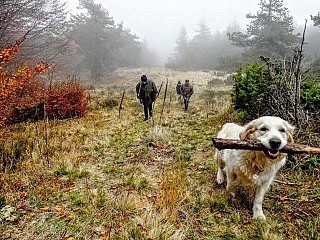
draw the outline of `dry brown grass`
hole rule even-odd
[[[117,80],[116,84],[109,79],[98,89],[90,91],[91,101],[88,117],[72,120],[43,122],[14,125],[1,130],[7,140],[14,141],[26,135],[28,140],[22,148],[26,157],[21,161],[16,162],[15,168],[0,173],[0,239],[184,239],[319,239],[319,170],[304,172],[298,164],[292,160],[288,163],[288,167],[281,171],[277,179],[299,185],[275,183],[267,195],[264,207],[268,218],[267,222],[254,221],[251,217],[251,211],[245,201],[231,199],[222,186],[215,185],[215,166],[212,160],[213,152],[211,138],[226,121],[238,121],[229,108],[227,90],[225,94],[213,93],[215,97],[200,90],[205,84],[207,73],[176,72],[163,69],[124,69],[111,78]],[[191,99],[189,112],[185,112],[174,97],[170,105],[167,99],[162,117],[163,92],[156,101],[154,118],[144,123],[142,106],[135,100],[134,88],[141,74],[146,74],[159,85],[168,78],[170,85],[170,93],[174,94],[174,87],[177,81],[188,77],[195,86],[196,93]],[[107,99],[120,100],[124,89],[126,93],[120,118],[117,107],[101,104]],[[207,113],[214,111],[214,115]]]

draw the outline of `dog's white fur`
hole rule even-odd
[[[234,197],[236,187],[240,186],[254,190],[253,209],[253,218],[265,220],[266,218],[262,209],[262,204],[264,196],[277,172],[286,162],[286,154],[276,152],[281,149],[289,142],[293,142],[293,133],[294,127],[284,120],[278,117],[270,116],[264,116],[252,121],[243,127],[233,123],[226,123],[216,137],[227,139],[253,140],[261,142],[266,149],[265,151],[240,150],[228,149],[219,151],[215,150],[214,158],[218,164],[217,181],[220,184],[224,182],[224,172],[226,173],[227,183],[227,189]],[[272,152],[268,151],[269,148]]]

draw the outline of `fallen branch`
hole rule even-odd
[[[302,184],[297,183],[283,182],[285,181],[276,180],[276,179],[273,181],[284,185],[298,186],[302,186]]]
[[[232,139],[212,138],[213,143],[215,147],[219,150],[226,149],[234,149],[253,150],[257,150],[257,151],[265,149],[265,147],[259,142],[244,141]],[[316,148],[305,145],[295,144],[288,143],[285,147],[280,150],[280,152],[294,154],[304,154],[302,153],[311,154],[319,154],[320,152],[320,148]]]

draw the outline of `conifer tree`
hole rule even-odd
[[[318,15],[313,16],[312,14],[311,17],[312,22],[313,20],[314,26],[316,26],[320,27],[320,12],[318,12]]]
[[[293,18],[289,14],[288,9],[283,4],[283,0],[260,0],[260,9],[255,16],[247,14],[247,18],[251,18],[252,20],[248,26],[246,32],[238,32],[228,33],[229,38],[233,44],[244,48],[245,52],[244,56],[246,59],[251,58],[256,59],[260,56],[270,57],[276,59],[282,59],[293,54],[292,50],[299,42],[299,35],[294,33]]]

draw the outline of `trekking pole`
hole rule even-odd
[[[121,100],[119,107],[119,118],[121,114],[122,105],[125,94],[125,90],[124,89]]]

